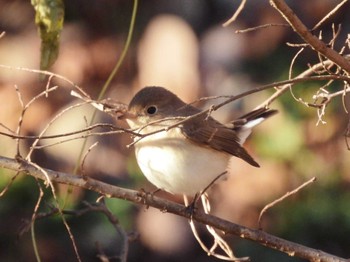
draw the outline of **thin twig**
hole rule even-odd
[[[6,185],[1,191],[0,194],[0,198],[7,193],[7,192],[17,177],[18,177],[19,173],[20,172],[15,172],[17,173],[13,176],[12,176],[10,180]]]
[[[241,0],[241,2],[239,6],[231,18],[225,22],[225,23],[221,26],[226,27],[235,21],[238,16],[242,11],[244,8],[246,1],[247,0]]]
[[[304,79],[309,78],[309,76],[313,74],[318,70],[324,68],[324,66],[331,66],[335,64],[331,61],[327,60],[322,63],[319,63],[314,65],[300,74],[293,79],[295,80],[300,79]],[[289,90],[290,86],[289,83],[285,83],[287,84],[279,85],[281,87],[277,89],[276,92],[258,106],[255,109],[268,107],[271,103],[284,93]],[[322,79],[325,80],[330,80],[328,79]]]
[[[47,96],[48,93],[53,91],[57,90],[57,86],[55,87],[49,88],[43,91],[37,95],[32,98],[28,103],[24,104],[23,100],[22,99],[21,94],[16,86],[16,90],[17,92],[19,101],[22,107],[22,109],[20,117],[19,117],[17,129],[15,133],[18,135],[20,134],[22,125],[24,118],[25,115],[29,107],[37,100],[44,96]],[[19,145],[19,139],[16,139],[17,145],[17,155],[20,156]]]
[[[290,65],[288,78],[291,79],[292,79],[292,77],[293,67],[296,60],[299,56],[304,50],[304,48],[301,48],[295,55],[292,60]],[[305,104],[305,102],[301,99],[303,98],[299,98],[299,100],[295,95],[293,91],[291,84],[289,87],[289,90],[292,96],[297,102],[301,102]]]
[[[0,64],[0,68],[2,68],[12,70],[18,70],[27,72],[31,73],[40,74],[46,75],[50,77],[52,76],[62,80],[70,84],[71,85],[80,92],[86,97],[90,97],[89,96],[83,89],[73,82],[67,78],[61,75],[47,71],[33,69],[21,67],[16,67]]]
[[[241,33],[245,33],[255,31],[261,29],[265,29],[265,28],[281,26],[282,27],[290,27],[290,25],[289,24],[275,23],[271,23],[267,24],[257,26],[253,27],[252,27],[245,29],[237,30],[234,32],[238,34]]]
[[[80,171],[81,169],[81,176],[84,177],[85,177],[85,172],[84,167],[85,161],[87,157],[93,148],[97,146],[98,144],[98,142],[96,142],[90,146],[86,152],[82,159],[81,166]]]
[[[39,190],[39,194],[38,199],[34,208],[32,215],[30,226],[31,231],[32,243],[36,259],[39,262],[41,261],[41,259],[38,248],[37,244],[37,240],[35,236],[35,219],[39,209],[41,201],[42,201],[44,194],[44,192],[38,180],[37,179],[37,183]]]
[[[328,19],[338,11],[348,0],[344,0],[340,3],[325,16],[311,29],[311,31],[315,31],[318,28]]]
[[[191,217],[189,220],[189,224],[193,235],[199,244],[202,249],[206,252],[208,256],[212,256],[222,260],[229,261],[250,261],[249,257],[238,258],[234,256],[232,251],[231,249],[225,241],[216,233],[214,228],[208,225],[206,225],[206,227],[209,233],[213,236],[214,240],[214,242],[211,248],[208,248],[199,235],[195,224],[193,219]],[[206,194],[203,194],[199,197],[201,197],[202,203],[204,210],[205,214],[209,214],[210,212],[210,204],[208,198],[206,202],[203,198],[206,198]],[[226,255],[222,255],[218,253],[215,251],[218,246],[224,251]],[[183,197],[185,205],[188,207],[189,203],[188,199],[186,195],[183,196]]]
[[[315,180],[316,182],[316,177],[314,177],[312,178],[301,185],[295,189],[289,192],[288,192],[281,197],[275,200],[267,205],[261,210],[258,220],[259,229],[262,229],[261,222],[263,216],[267,211],[267,210],[286,199],[288,197],[295,194],[305,187],[314,182]]]
[[[0,127],[1,126],[10,132],[11,133],[7,133],[0,131],[0,135],[2,135],[15,139],[42,139],[40,140],[48,139],[52,139],[66,137],[83,133],[87,132],[89,134],[85,137],[96,135],[94,136],[98,136],[106,134],[108,135],[121,133],[122,132],[137,136],[139,134],[130,129],[119,127],[112,124],[104,123],[97,123],[88,127],[75,131],[58,134],[52,135],[44,135],[40,136],[36,135],[16,135],[13,130],[12,130],[4,125],[5,124],[0,123]],[[88,132],[90,131],[97,128],[107,128],[112,129],[115,131],[93,132]],[[37,148],[41,148],[38,146],[34,147]]]

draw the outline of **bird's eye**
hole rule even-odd
[[[146,110],[147,114],[152,115],[156,113],[157,111],[157,107],[153,105],[151,106],[149,106]]]

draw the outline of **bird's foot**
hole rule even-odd
[[[186,207],[185,206],[185,211],[191,220],[194,214],[197,209],[196,203],[197,204],[199,197],[200,199],[200,194],[197,193],[194,197],[193,200],[189,203],[187,196],[184,196],[184,200]]]

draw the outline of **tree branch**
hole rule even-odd
[[[332,262],[344,262],[348,260],[333,255],[276,237],[263,231],[242,226],[205,213],[197,210],[192,216],[183,205],[154,196],[154,195],[143,192],[122,188],[105,183],[88,177],[84,177],[45,169],[45,176],[42,171],[30,163],[20,159],[13,159],[5,157],[0,157],[0,167],[12,170],[25,172],[32,176],[45,181],[49,178],[51,182],[55,182],[74,186],[97,192],[109,198],[117,198],[127,200],[136,203],[156,208],[164,212],[172,213],[189,219],[191,218],[200,223],[211,226],[228,234],[232,234],[242,238],[251,240],[265,246],[285,253],[291,256],[295,256],[313,261]]]
[[[270,0],[270,4],[277,10],[278,10],[286,21],[292,26],[293,30],[301,36],[303,40],[307,43],[316,51],[323,55],[336,64],[349,74],[350,72],[350,63],[342,56],[337,52],[329,47],[322,41],[312,34],[309,30],[295,14],[291,8],[286,4],[284,0]]]

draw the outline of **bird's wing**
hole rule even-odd
[[[241,145],[238,137],[236,131],[228,128],[217,121],[210,117],[206,119],[202,117],[193,119],[184,123],[181,128],[183,133],[187,138],[196,143],[203,145],[203,144],[212,148],[219,151],[223,151],[240,158],[254,166],[259,167],[259,165],[248,153]]]

